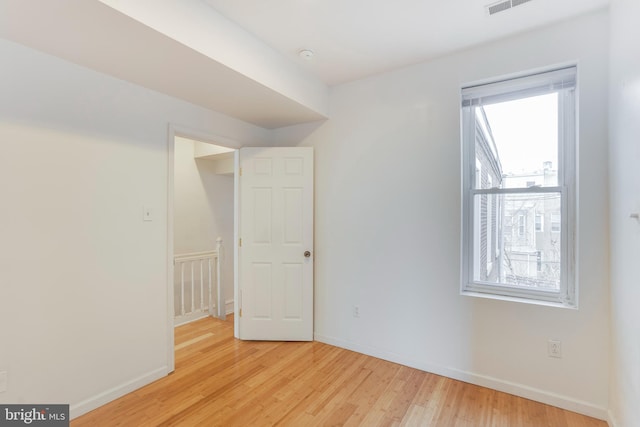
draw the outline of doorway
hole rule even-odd
[[[224,314],[231,314],[234,310],[234,188],[234,157],[236,142],[218,136],[170,127],[168,142],[168,173],[167,224],[168,270],[167,274],[168,288],[168,320],[167,327],[169,372],[173,371],[175,358],[174,337],[174,319],[178,318],[182,323],[209,316],[209,302],[213,301]],[[204,257],[215,252],[219,258],[221,296],[219,301],[215,289],[211,295],[207,285],[209,276],[216,280],[215,267],[211,271]],[[179,263],[186,258],[202,258],[185,266]],[[222,247],[218,250],[220,242]]]
[[[175,161],[178,145],[184,139],[192,141],[188,159],[196,164],[200,160],[222,160],[221,164],[210,166],[214,174],[229,176],[231,184],[229,193],[234,195],[228,202],[213,201],[230,209],[226,232],[233,231],[224,255],[228,266],[233,265],[233,269],[228,269],[226,287],[233,283],[232,300],[224,302],[234,307],[234,336],[241,339],[260,340],[313,340],[313,149],[309,147],[267,147],[234,149],[241,144],[224,138],[199,134],[170,126],[168,146],[168,243],[168,288],[168,372],[174,371],[175,362],[173,325],[174,309],[174,220],[176,208]],[[210,218],[211,212],[195,216],[192,209],[186,209],[189,215],[187,222],[196,222],[195,234],[209,229],[198,222],[198,218]],[[216,234],[205,231],[204,239],[211,244]]]

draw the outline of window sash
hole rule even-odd
[[[468,265],[469,270],[466,277],[463,290],[470,290],[478,286],[485,291],[491,293],[504,292],[508,295],[519,289],[521,293],[530,293],[536,295],[555,295],[554,301],[568,298],[569,269],[568,268],[570,260],[565,258],[569,256],[569,234],[564,231],[568,223],[568,216],[562,214],[567,208],[567,190],[557,187],[555,191],[533,192],[536,194],[553,193],[558,195],[560,199],[560,235],[561,264],[559,290],[541,289],[499,282],[490,282],[476,279],[475,263],[478,247],[475,241],[470,245],[466,245]],[[514,221],[512,225],[515,229],[518,236],[527,235],[527,216],[522,214],[513,215]],[[503,189],[496,189],[492,192],[487,190],[477,191],[477,195],[488,194],[531,194],[532,192],[519,189],[504,191],[497,191]],[[468,234],[469,239],[474,240],[479,233],[477,220],[469,225]],[[476,217],[479,214],[475,208],[475,196],[471,196],[469,202],[472,216]]]

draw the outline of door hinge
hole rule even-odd
[[[242,176],[242,168],[239,168],[239,176]]]
[[[242,247],[242,238],[239,238],[239,247]]]
[[[242,308],[240,308],[239,312],[239,316],[242,317]]]

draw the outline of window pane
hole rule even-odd
[[[474,281],[494,283],[499,285],[525,287],[540,290],[558,291],[560,287],[561,253],[560,234],[553,229],[554,220],[560,223],[561,201],[561,194],[555,193],[506,194],[484,194],[474,196],[473,237],[474,252],[473,263],[473,273]]]
[[[523,188],[535,186],[558,186],[558,93],[544,95],[475,107],[476,124],[475,147],[476,166],[475,188]],[[486,177],[492,177],[491,185]]]

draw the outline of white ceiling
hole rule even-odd
[[[202,0],[233,21],[291,59],[299,62],[326,83],[332,85],[431,59],[458,50],[542,26],[606,6],[610,0],[534,0],[490,17],[484,8],[495,0],[237,0]],[[296,55],[303,48],[314,50],[315,55],[312,61],[304,61]]]
[[[484,0],[95,0],[0,0],[0,36],[75,63],[266,128],[274,128],[325,119],[328,115],[328,86],[341,83],[427,60],[492,40],[505,37],[606,6],[610,0],[534,0],[500,14],[487,16]],[[316,54],[310,62],[297,55],[302,48],[312,49]]]

